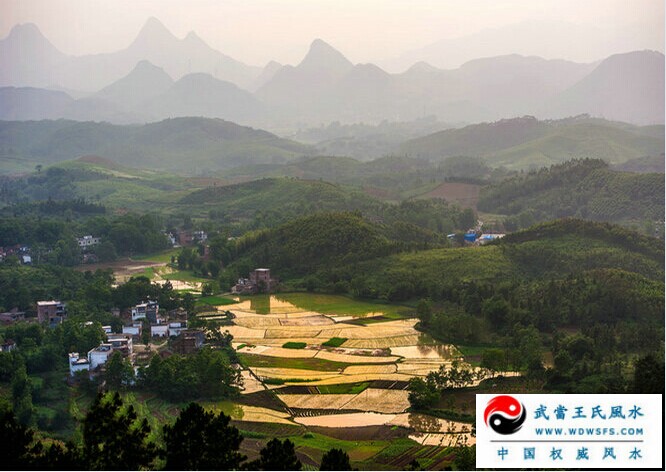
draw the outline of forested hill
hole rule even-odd
[[[225,186],[211,187],[193,192],[180,200],[180,208],[190,208],[192,212],[203,212],[218,220],[244,224],[245,229],[255,229],[275,226],[303,216],[321,212],[359,211],[369,220],[388,225],[400,240],[432,241],[455,230],[465,230],[475,224],[477,218],[471,209],[461,209],[442,200],[404,201],[399,204],[392,204],[381,201],[353,188],[321,181],[314,181],[289,178],[268,178],[245,183]]]
[[[411,156],[438,159],[459,155],[482,157],[492,166],[503,166],[513,169],[526,169],[557,164],[575,157],[582,158],[586,157],[603,159],[615,164],[646,156],[660,155],[664,149],[663,126],[660,134],[654,133],[655,127],[641,127],[582,116],[558,120],[538,120],[533,117],[527,116],[520,118],[506,119],[491,123],[474,124],[460,129],[450,129],[408,141],[399,148],[400,152]]]
[[[359,214],[349,213],[321,213],[294,220],[279,227],[247,234],[237,242],[236,268],[264,267],[279,267],[282,276],[304,276],[324,268],[384,256],[399,251],[401,246],[386,238],[378,226],[364,220]]]
[[[0,121],[0,155],[5,159],[0,159],[0,174],[6,163],[15,166],[25,162],[24,170],[32,170],[36,164],[49,164],[86,155],[97,155],[134,167],[176,171],[187,174],[198,174],[237,166],[286,161],[310,153],[312,148],[296,142],[281,138],[268,132],[247,127],[219,119],[187,117],[170,119],[144,125],[120,126],[102,122],[79,122],[66,120],[17,122],[13,121]]]
[[[664,174],[651,173],[639,174],[611,170],[607,164],[601,160],[585,159],[571,161],[544,169],[519,175],[496,184],[485,187],[481,190],[478,208],[482,211],[513,216],[507,220],[509,230],[527,226],[533,223],[565,217],[577,217],[591,220],[642,225],[654,225],[655,221],[662,220],[664,213]]]
[[[505,283],[523,282],[565,278],[578,273],[600,270],[619,270],[661,283],[664,275],[664,256],[663,243],[658,239],[647,237],[615,225],[571,219],[565,219],[541,225],[507,236],[497,243],[475,248],[444,248],[394,255],[357,264],[334,267],[319,274],[323,279],[346,280],[363,280],[364,296],[405,300],[418,297],[429,297],[435,300],[446,299],[450,290],[470,284],[492,285],[497,291]]]

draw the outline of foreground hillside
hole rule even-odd
[[[545,277],[565,277],[570,274],[589,270],[616,269],[635,273],[655,281],[662,280],[664,250],[660,241],[613,225],[566,219],[535,226],[528,230],[509,235],[498,243],[474,248],[444,248],[398,254],[387,257],[375,257],[372,252],[357,251],[349,261],[336,261],[335,256],[329,256],[335,247],[335,227],[355,221],[354,228],[375,244],[379,241],[376,231],[372,231],[359,217],[314,215],[239,241],[236,258],[247,259],[256,265],[276,265],[283,259],[292,258],[289,267],[305,264],[301,252],[307,251],[307,269],[292,271],[301,275],[317,270],[316,275],[323,280],[343,280],[356,289],[361,285],[367,288],[365,295],[374,298],[391,298],[399,288],[404,290],[397,297],[401,300],[428,296],[434,299],[445,297],[446,289],[470,283],[541,279]],[[326,223],[319,226],[322,230],[314,231],[315,223]],[[370,260],[362,263],[356,263],[361,259]]]
[[[5,159],[0,160],[0,173],[7,158],[14,165],[25,162],[24,169],[33,169],[36,164],[49,164],[91,154],[103,156],[119,163],[157,170],[176,171],[187,174],[204,174],[209,171],[244,165],[286,161],[310,153],[310,147],[278,137],[268,132],[238,125],[234,123],[218,119],[196,118],[176,118],[139,126],[121,126],[104,123],[67,121],[67,120],[28,122],[0,122],[0,141]]]
[[[587,339],[602,331],[613,338],[613,344],[589,348],[600,351],[598,363],[610,361],[613,351],[628,353],[648,352],[658,348],[663,339],[664,248],[662,241],[613,225],[566,219],[543,224],[507,236],[496,243],[478,247],[440,248],[421,250],[388,244],[378,233],[357,217],[321,215],[280,227],[238,241],[229,265],[223,270],[222,277],[229,280],[251,267],[267,264],[279,275],[283,287],[348,293],[362,298],[411,303],[419,301],[419,315],[422,329],[444,341],[453,343],[516,346],[526,341],[520,336],[532,336],[536,346],[549,346],[547,339],[575,332]],[[345,241],[346,236],[357,239],[351,246],[353,251],[338,251],[335,241]],[[572,376],[584,379],[601,364]],[[423,308],[423,302],[440,307],[434,312]],[[309,223],[319,223],[319,231],[307,230]],[[562,344],[553,348],[554,354],[567,348]],[[516,365],[527,365],[530,358],[523,357]],[[568,383],[566,389],[579,389]]]
[[[499,214],[510,215],[509,230],[519,226],[527,226],[535,222],[574,216],[592,220],[628,223],[653,226],[654,222],[662,219],[664,212],[664,175],[655,173],[637,174],[610,170],[608,164],[600,160],[586,160],[573,161],[513,177],[495,184],[484,187],[481,191],[478,207],[482,211]]]

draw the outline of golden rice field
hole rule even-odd
[[[288,408],[312,410],[313,416],[293,418],[279,414],[276,421],[295,421],[301,424],[347,426],[359,422],[358,426],[375,425],[405,426],[416,432],[415,440],[421,444],[443,444],[464,433],[440,420],[432,418],[428,421],[405,412],[409,406],[408,391],[401,388],[363,386],[359,394],[354,384],[376,381],[395,381],[408,382],[413,376],[424,376],[462,355],[455,347],[438,343],[415,329],[417,320],[404,309],[400,317],[388,306],[386,311],[380,311],[378,306],[341,297],[301,294],[289,294],[284,297],[251,298],[222,308],[235,314],[234,325],[225,327],[234,337],[234,343],[245,366],[246,395],[264,389],[273,390],[280,401]],[[243,418],[268,418],[270,411],[244,409]],[[356,410],[362,412],[345,419],[344,415],[330,414],[332,410]],[[364,325],[360,318],[379,315],[386,317]],[[312,390],[283,390],[284,386],[304,386]],[[293,349],[281,347],[287,343],[305,343]],[[333,338],[339,338],[330,347],[322,345]],[[335,384],[334,390],[320,390],[312,387],[329,388]],[[327,414],[317,413],[324,410]]]

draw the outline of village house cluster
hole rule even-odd
[[[12,256],[15,256],[21,264],[28,265],[32,265],[32,259],[31,250],[29,246],[20,244],[16,244],[16,245],[4,247],[0,246],[0,263]]]
[[[179,231],[166,233],[166,236],[172,246],[189,246],[195,244],[204,243],[208,240],[208,236],[206,232],[201,230],[196,231],[184,230]]]
[[[0,246],[0,263],[15,255],[19,263],[26,265],[32,265],[34,261],[33,249],[29,245],[23,244],[17,244],[4,247]],[[82,262],[87,263],[97,262],[97,257],[92,250],[101,243],[101,237],[97,237],[90,235],[75,238],[82,255]],[[42,248],[42,250],[37,252],[37,259],[36,263],[40,262],[40,256],[50,254],[53,248]]]
[[[148,361],[155,352],[144,350],[135,353],[134,344],[142,339],[144,326],[149,325],[151,339],[158,338],[171,338],[171,351],[178,354],[192,354],[201,348],[205,341],[205,333],[201,330],[187,328],[187,321],[170,319],[182,317],[184,313],[177,310],[165,317],[160,314],[158,302],[149,300],[133,306],[128,313],[121,314],[129,321],[122,327],[122,333],[111,333],[111,326],[103,326],[108,339],[85,354],[75,352],[69,353],[69,369],[72,376],[77,372],[86,370],[92,375],[104,370],[104,366],[115,352],[120,352],[122,356],[129,359],[133,367],[138,360]],[[121,316],[120,311],[116,309],[111,312],[116,316]]]
[[[185,311],[175,310],[162,316],[157,302],[148,300],[122,312],[118,309],[112,309],[110,313],[124,320],[122,332],[114,333],[111,326],[103,326],[107,339],[86,353],[72,352],[68,354],[69,373],[73,376],[76,372],[87,370],[92,375],[104,370],[104,366],[115,352],[119,352],[135,366],[136,360],[148,361],[155,352],[141,348],[140,352],[135,352],[135,344],[142,343],[144,327],[150,328],[150,338],[154,340],[161,339],[170,339],[170,352],[180,354],[192,354],[201,348],[206,340],[204,330],[188,329]],[[0,314],[0,323],[7,325],[22,321],[37,322],[53,328],[64,322],[67,317],[67,305],[59,300],[46,300],[36,302],[37,317],[26,317],[26,312],[15,309]],[[16,342],[6,338],[0,346],[0,352],[9,352],[16,348]],[[83,325],[92,325],[92,321],[87,321]]]

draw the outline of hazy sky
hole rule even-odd
[[[543,41],[544,56],[553,55],[579,61],[597,60],[610,54],[640,48],[664,49],[664,0],[315,0],[0,0],[0,37],[4,39],[14,24],[31,22],[36,24],[50,41],[63,52],[76,55],[119,50],[130,44],[148,17],[155,16],[176,36],[181,37],[193,30],[211,46],[237,59],[250,64],[262,65],[272,59],[285,63],[298,63],[312,39],[319,37],[336,47],[354,62],[379,62],[443,39],[468,36],[477,37],[479,32],[531,21],[562,24],[563,47],[559,49],[553,45],[553,38],[534,38],[529,51],[537,50]],[[581,31],[590,31],[590,46],[585,48],[585,38],[574,47],[567,40],[567,23]]]

